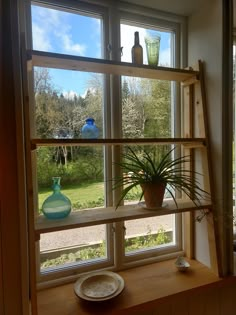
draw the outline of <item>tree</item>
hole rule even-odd
[[[125,79],[121,82],[123,82],[122,85],[122,99],[126,99],[128,98],[130,94],[129,87],[128,83],[126,79]]]
[[[36,68],[34,72],[34,90],[35,94],[44,93],[50,93],[53,89],[51,82],[51,79],[49,71],[47,68]]]
[[[84,98],[81,103],[81,98],[79,99],[80,105],[79,102],[75,108],[74,106],[73,113],[73,128],[77,131],[77,135],[81,137],[81,131],[82,127],[85,123],[85,121],[88,117],[92,117],[94,119],[97,126],[100,131],[100,134],[102,134],[103,126],[103,84],[101,75],[92,75],[88,82],[89,87]]]
[[[131,98],[127,98],[122,101],[122,125],[123,137],[128,138],[142,137],[143,135],[143,120],[142,122],[143,117],[142,108],[140,108],[139,104],[136,103],[131,100]]]
[[[142,98],[143,92],[141,88],[141,79],[137,78],[127,78],[124,82],[122,90],[122,126],[123,136],[128,138],[129,137],[133,138],[134,137],[144,137],[145,118],[144,105]]]
[[[171,86],[169,81],[151,80],[142,80],[142,90],[145,91],[145,96],[143,97],[145,116],[146,116],[145,123],[145,132],[146,136],[153,137],[170,137],[171,133]]]

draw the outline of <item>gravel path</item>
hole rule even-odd
[[[80,245],[85,245],[97,242],[99,240],[105,240],[105,225],[99,225],[95,226],[74,229],[49,233],[45,234],[41,234],[40,247],[41,251],[44,251]],[[170,215],[148,218],[129,221],[126,221],[126,236],[134,236],[146,233],[149,231],[156,232],[161,226],[165,230],[173,229],[174,225],[174,216]]]

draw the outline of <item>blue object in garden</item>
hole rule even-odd
[[[94,121],[96,121],[92,118],[87,118],[86,120],[86,124],[82,127],[81,131],[82,135],[82,138],[87,139],[97,139],[99,135],[99,130],[95,124]]]
[[[53,193],[43,202],[42,209],[43,214],[49,219],[61,219],[66,217],[70,214],[71,210],[71,203],[70,199],[63,194],[61,193],[60,188],[61,188],[60,183],[60,177],[53,177],[53,184],[52,189],[53,187]]]

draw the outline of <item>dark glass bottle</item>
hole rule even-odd
[[[134,34],[134,46],[132,48],[132,63],[137,64],[143,64],[143,49],[142,47],[139,43],[139,32],[136,31]]]

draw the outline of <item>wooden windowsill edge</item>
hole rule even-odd
[[[143,311],[152,309],[161,303],[166,302],[175,296],[188,295],[200,290],[206,289],[213,286],[219,286],[225,281],[232,279],[236,281],[236,277],[220,278],[213,273],[209,268],[194,260],[189,260],[190,268],[187,272],[183,273],[179,272],[174,265],[175,259],[117,272],[123,277],[126,286],[120,295],[108,301],[100,302],[92,302],[84,301],[76,296],[73,289],[74,283],[64,285],[53,288],[46,289],[38,292],[38,315],[63,315],[68,314],[72,315],[77,314],[83,315],[96,314],[108,315],[113,314],[132,314],[138,311]]]
[[[47,219],[42,215],[36,218],[35,222],[35,226],[36,234],[46,233],[69,229],[89,226],[94,225],[105,224],[122,221],[123,220],[131,220],[144,218],[157,216],[166,215],[191,211],[209,209],[212,207],[211,201],[201,200],[198,207],[189,199],[177,199],[178,209],[173,200],[169,199],[165,199],[164,202],[165,206],[159,209],[152,210],[144,208],[144,207],[136,203],[127,204],[126,206],[121,206],[115,210],[115,207],[99,208],[90,209],[78,211],[73,211],[68,217],[63,219],[53,220]]]
[[[133,76],[154,79],[179,81],[183,82],[190,79],[194,81],[198,80],[199,72],[200,71],[196,71],[188,69],[180,69],[165,67],[159,67],[153,68],[147,65],[136,65],[132,63],[115,61],[110,60],[76,56],[62,54],[49,52],[45,52],[33,50],[27,50],[28,60],[28,70],[30,71],[33,66],[62,69],[77,71],[93,72],[98,73]]]

